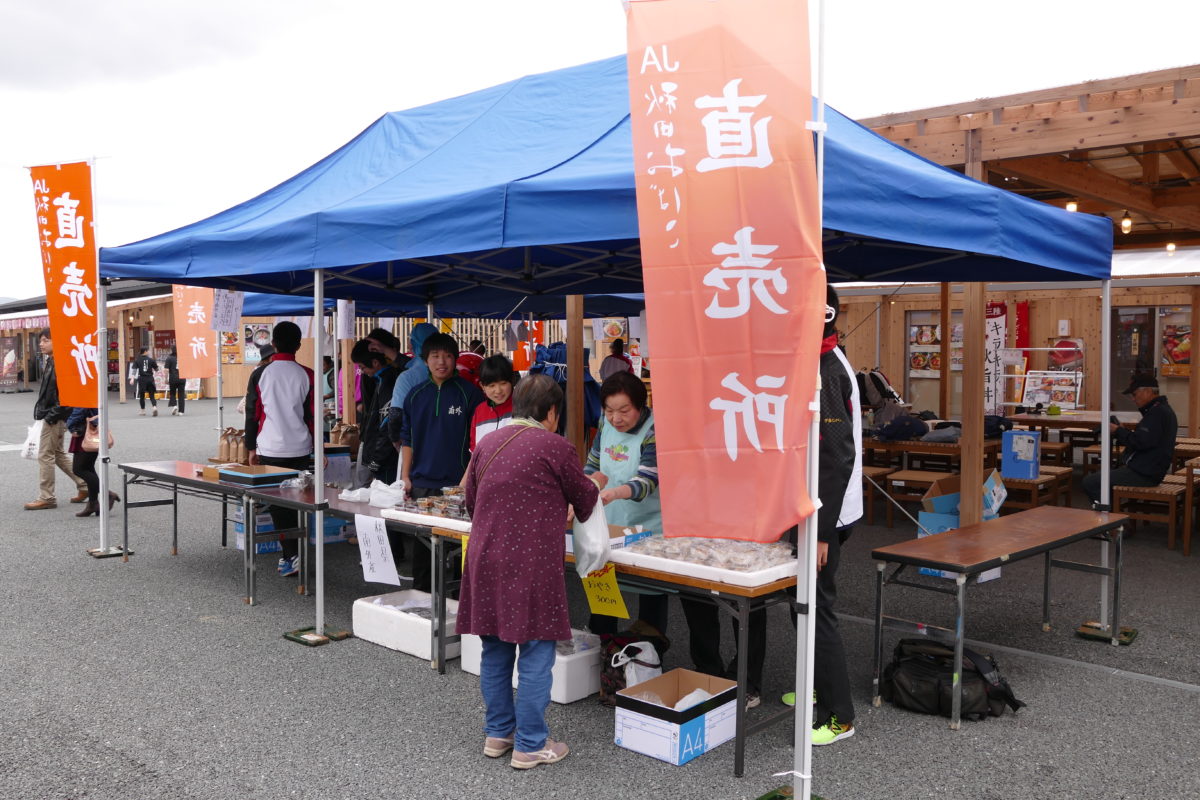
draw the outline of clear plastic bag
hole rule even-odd
[[[398,480],[389,486],[381,481],[374,480],[369,488],[369,504],[376,507],[385,508],[391,508],[403,504],[405,499],[405,485],[403,480]]]
[[[300,472],[296,477],[284,480],[279,487],[283,489],[305,489],[310,488],[313,484],[313,478],[310,472]]]

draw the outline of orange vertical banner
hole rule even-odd
[[[216,375],[217,333],[211,329],[211,317],[213,310],[213,289],[175,285],[173,289],[173,305],[175,324],[175,335],[179,374],[181,378],[208,378]]]
[[[34,190],[35,204],[50,326],[55,347],[55,362],[60,403],[67,406],[94,407],[98,404],[99,388],[107,378],[105,370],[97,364],[100,319],[96,305],[97,255],[94,227],[91,168],[87,162],[30,167]]]
[[[817,381],[825,296],[811,112],[807,7],[803,0],[633,0],[628,4],[629,78],[639,223],[650,342],[654,348],[654,410],[664,533],[669,536],[697,536],[772,541],[814,511],[806,486],[808,434]]]

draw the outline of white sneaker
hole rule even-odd
[[[146,413],[144,409],[140,409],[138,412],[138,416],[144,416],[147,414]]]
[[[158,417],[158,411],[156,406],[152,410],[152,414],[150,414],[154,417]]]
[[[178,410],[176,407],[172,406],[171,408],[170,406],[171,415],[174,416],[178,414]]]
[[[183,411],[179,411],[177,415],[180,416],[184,416],[184,412]]]

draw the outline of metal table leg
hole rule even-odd
[[[245,495],[242,500],[243,536],[243,553],[244,585],[245,591],[244,602],[253,606],[253,573],[254,569],[253,558],[255,528],[254,523],[253,502]]]
[[[1119,624],[1119,619],[1121,588],[1121,580],[1123,556],[1123,525],[1110,532],[1110,540],[1114,550],[1114,587],[1112,603],[1112,613],[1111,644],[1119,647],[1121,631]]]
[[[883,637],[883,599],[884,579],[886,566],[886,562],[877,562],[874,640],[873,653],[874,657],[872,687],[872,703],[874,707],[880,707],[881,703],[880,685],[881,681]]]
[[[123,531],[122,540],[122,545],[125,561],[128,557],[129,547],[128,535],[129,533],[128,516],[129,511],[128,494],[128,488],[130,480],[130,473],[123,473],[122,500]]]
[[[1044,555],[1044,583],[1043,606],[1043,615],[1042,628],[1044,632],[1051,631],[1050,618],[1050,605],[1052,562],[1052,551],[1047,551]]]
[[[448,580],[444,537],[431,534],[430,538],[432,563],[431,582],[433,612],[432,616],[431,667],[437,670],[439,674],[445,674],[446,668],[446,627],[447,605],[446,601]]]
[[[221,495],[221,513],[222,517],[221,536],[221,547],[226,549],[228,534],[228,504],[226,495]]]
[[[738,633],[737,638],[737,690],[735,716],[735,758],[734,775],[739,778],[743,776],[744,768],[746,729],[746,707],[749,653],[748,642],[749,636],[750,598],[738,597],[737,606]]]
[[[956,578],[956,615],[953,676],[951,730],[958,730],[960,726],[962,683],[964,626],[965,608],[965,594],[966,576],[960,573]]]
[[[178,485],[174,485],[172,493],[172,508],[173,516],[172,539],[172,545],[171,554],[175,557],[178,553]]]

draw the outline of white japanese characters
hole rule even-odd
[[[188,324],[204,324],[207,320],[207,315],[204,307],[199,302],[195,302],[188,308],[187,315]]]
[[[780,268],[766,269],[772,260],[761,256],[769,255],[777,249],[777,245],[756,245],[751,242],[751,236],[755,229],[747,225],[734,233],[734,243],[719,243],[712,248],[713,255],[728,255],[719,266],[706,274],[703,281],[705,285],[719,290],[705,311],[706,316],[715,319],[729,319],[743,316],[751,310],[751,294],[770,312],[776,314],[787,314],[786,309],[779,305],[771,290],[780,295],[786,294],[788,284]],[[737,293],[734,305],[724,306],[720,304],[721,292],[730,290],[731,283]]]
[[[80,382],[86,385],[95,380],[96,373],[92,371],[97,361],[98,347],[92,341],[92,334],[87,334],[81,343],[74,334],[70,339],[72,347],[70,354],[78,372]]]
[[[71,262],[62,269],[64,280],[59,287],[59,293],[68,297],[63,306],[63,313],[69,317],[75,317],[81,312],[88,316],[94,316],[86,302],[94,296],[91,287],[84,283],[85,270],[76,266],[77,262]]]
[[[206,338],[198,336],[193,336],[190,341],[189,345],[191,349],[192,358],[208,357],[207,342]]]
[[[727,82],[721,97],[703,96],[694,101],[696,108],[716,108],[701,119],[705,129],[708,157],[699,161],[696,168],[699,173],[730,167],[746,167],[763,168],[773,164],[767,132],[771,117],[764,117],[752,123],[753,115],[742,108],[755,108],[766,99],[766,95],[739,96],[740,77]]]
[[[714,398],[709,404],[710,408],[723,412],[723,422],[726,453],[733,462],[738,459],[738,417],[748,443],[759,453],[763,452],[757,423],[762,422],[774,427],[775,437],[775,449],[782,450],[784,441],[784,409],[788,398],[788,394],[770,394],[766,392],[753,392],[740,381],[738,372],[733,372],[726,375],[720,383],[724,388],[737,395],[738,399],[723,397]],[[785,377],[761,376],[754,381],[759,389],[781,389],[786,381]]]
[[[69,192],[66,192],[54,199],[53,205],[59,208],[56,213],[58,232],[58,237],[54,242],[54,248],[72,247],[81,248],[85,246],[83,225],[85,219],[76,213],[81,201],[72,199]]]

